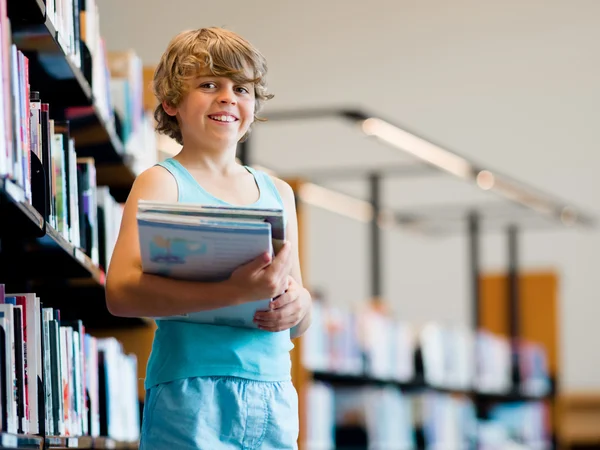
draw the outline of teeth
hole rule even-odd
[[[220,116],[211,116],[211,118],[218,121],[227,122],[231,122],[235,121],[235,118],[231,116],[222,115]]]

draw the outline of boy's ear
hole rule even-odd
[[[163,101],[162,104],[162,106],[164,110],[167,114],[171,116],[175,116],[177,112],[177,108],[174,106],[170,104],[165,101]]]

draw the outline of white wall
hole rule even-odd
[[[575,202],[600,216],[597,194],[600,190],[598,117],[600,66],[600,2],[593,0],[471,0],[317,1],[203,2],[195,0],[100,0],[102,28],[109,49],[134,48],[147,64],[156,63],[170,38],[181,29],[218,25],[237,31],[257,45],[270,60],[270,85],[276,96],[268,109],[347,104],[363,106],[452,149],[545,190]],[[564,231],[552,233],[526,232],[522,238],[522,258],[525,268],[550,267],[560,272],[562,383],[568,389],[600,388],[600,328],[596,324],[600,311],[596,282],[600,236],[599,231]],[[385,233],[385,293],[401,315],[418,323],[431,318],[466,324],[470,319],[466,243],[464,236],[432,240],[396,231]],[[382,165],[406,160],[392,150],[363,140],[352,130],[339,124],[317,125],[308,123],[290,125],[266,124],[255,132],[255,156],[262,164],[284,170],[340,165]],[[310,209],[310,264],[306,278],[327,292],[332,301],[355,304],[368,296],[366,226],[316,209]],[[461,199],[481,198],[450,180],[426,179],[418,182],[390,181],[384,186],[387,205],[448,202],[447,192],[462,192]],[[487,236],[483,248],[485,268],[497,269],[505,263],[503,235]],[[364,183],[342,184],[347,191],[365,195]]]

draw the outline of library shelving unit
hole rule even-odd
[[[70,133],[77,143],[76,149],[78,157],[92,156],[95,161],[98,186],[108,186],[117,201],[124,200],[135,178],[130,162],[130,156],[126,154],[115,127],[111,127],[98,109],[92,93],[89,62],[86,63],[86,46],[81,44],[84,63],[82,69],[76,67],[59,42],[59,37],[54,25],[45,12],[45,4],[38,0],[8,0],[8,12],[11,22],[13,43],[29,58],[30,84],[51,107],[54,119],[64,119],[67,109],[74,107],[87,107],[86,114],[70,120]],[[26,273],[27,279],[21,281],[30,283],[35,280],[35,288],[53,306],[60,307],[74,317],[81,318],[93,328],[100,325],[105,327],[138,324],[139,320],[119,319],[109,314],[105,306],[104,293],[104,271],[95,265],[82,251],[71,244],[46,223],[39,211],[25,202],[23,189],[9,180],[1,180],[0,190],[4,210],[11,219],[2,223],[4,236],[36,237],[33,241],[3,239],[3,258],[10,258],[9,264],[3,264],[3,273],[14,282]],[[43,189],[43,174],[32,173],[33,188]],[[14,259],[15,254],[21,254],[22,258]],[[86,302],[79,302],[78,298],[86,298]]]
[[[49,173],[32,149],[30,168],[31,197],[29,201],[25,188],[9,176],[0,176],[0,283],[5,285],[6,292],[35,292],[44,306],[60,310],[60,321],[82,320],[87,331],[108,333],[112,330],[130,329],[147,324],[143,319],[125,319],[112,316],[106,306],[104,289],[105,269],[77,245],[72,243],[49,222],[49,196],[46,181]],[[127,153],[120,137],[120,123],[118,115],[112,121],[107,118],[92,86],[92,58],[84,40],[75,39],[72,43],[80,52],[81,64],[77,64],[64,47],[69,38],[59,33],[57,25],[46,9],[48,5],[65,10],[67,2],[35,0],[0,0],[0,13],[10,21],[3,22],[1,42],[12,44],[28,59],[28,81],[32,92],[36,90],[44,103],[50,103],[50,115],[53,120],[69,122],[69,136],[75,140],[76,157],[93,157],[97,186],[107,186],[117,203],[125,200],[135,178],[131,155]],[[0,433],[0,448],[13,449],[21,448],[58,449],[136,449],[138,444],[105,437],[77,436],[54,436],[45,428],[44,391],[42,387],[38,404],[40,408],[39,432],[35,434]],[[70,5],[67,9],[73,14],[72,27],[79,28],[80,15]],[[84,8],[84,2],[73,2],[79,8]],[[0,147],[5,147],[7,141],[2,141]]]
[[[114,197],[120,201],[124,200],[135,178],[130,162],[130,157],[126,153],[114,127],[110,125],[99,109],[93,95],[91,85],[91,65],[89,52],[83,44],[82,49],[83,66],[79,69],[64,51],[59,40],[59,34],[45,10],[45,3],[40,0],[8,0],[8,13],[11,20],[13,43],[30,58],[30,84],[38,87],[45,101],[51,104],[57,113],[63,113],[72,107],[86,107],[85,114],[71,121],[71,134],[77,141],[78,156],[91,156],[95,158],[99,185],[109,185]]]
[[[544,230],[594,226],[594,219],[573,205],[490,169],[420,137],[388,121],[357,108],[310,108],[284,111],[272,111],[266,114],[272,126],[276,127],[278,122],[310,122],[326,119],[336,119],[410,156],[416,163],[376,168],[356,167],[284,172],[275,171],[276,175],[289,180],[296,194],[300,230],[301,260],[307,236],[302,223],[303,185],[327,181],[350,180],[367,182],[369,186],[370,227],[369,231],[370,255],[365,269],[370,279],[370,298],[376,308],[383,307],[381,222],[406,230],[418,228],[421,235],[446,236],[461,234],[467,236],[470,283],[471,327],[473,331],[488,329],[505,335],[514,349],[520,339],[531,336],[531,313],[526,324],[522,313],[533,306],[523,306],[524,276],[519,267],[519,232],[523,230]],[[526,395],[519,387],[518,353],[513,351],[511,358],[513,387],[506,392],[495,394],[482,393],[474,389],[465,390],[447,389],[427,384],[423,377],[423,361],[418,346],[415,352],[415,379],[409,383],[378,379],[368,376],[346,375],[324,371],[313,371],[303,366],[301,339],[294,350],[294,382],[299,392],[301,421],[301,448],[306,449],[306,390],[311,381],[321,381],[337,387],[383,386],[392,385],[407,393],[429,391],[469,397],[475,406],[478,418],[485,419],[489,405],[515,402],[546,401],[550,404],[552,431],[552,448],[556,448],[555,399],[558,383],[556,367],[551,367],[549,392],[541,396]],[[457,204],[392,211],[382,205],[382,182],[390,178],[430,176],[438,173],[449,175],[479,189],[495,194],[502,200],[479,203]],[[484,231],[506,233],[507,271],[488,284],[481,267],[480,242]],[[239,149],[240,158],[245,164],[270,169],[254,155],[250,138]],[[542,344],[555,348],[554,342],[543,341],[548,333],[556,339],[555,305],[548,305],[554,314],[545,326],[554,328],[542,336]],[[417,431],[417,448],[424,448],[423,436]],[[534,338],[539,339],[541,335],[533,331]],[[489,299],[490,290],[495,292]]]

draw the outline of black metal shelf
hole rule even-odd
[[[17,1],[9,0],[7,4],[8,8],[8,17],[10,18],[12,28],[17,27],[24,23],[40,23],[44,22],[46,15],[45,0],[21,1]]]
[[[43,438],[39,436],[27,435],[19,435],[7,433],[0,433],[0,449],[50,449],[54,450],[71,449],[116,449],[131,450],[138,449],[138,442],[122,442],[111,438],[103,437],[80,436],[76,437],[52,436],[47,436]]]
[[[21,237],[29,236],[38,237],[43,236],[44,219],[33,206],[25,200],[25,194],[23,189],[15,183],[8,179],[0,178],[0,218],[0,236]]]
[[[133,450],[138,449],[138,442],[124,442],[105,437],[100,437],[82,436],[78,437],[46,436],[45,438],[35,435],[24,435],[0,432],[0,449],[37,449],[41,450],[48,449],[58,450],[67,449],[114,449]]]
[[[45,439],[47,448],[56,450],[61,449],[93,449],[93,439],[90,437],[73,437],[51,436],[47,436]]]
[[[31,435],[26,435],[0,432],[0,449],[36,449],[43,450],[44,446],[44,441],[42,437]]]
[[[61,311],[61,319],[68,320],[81,319],[88,329],[120,329],[147,326],[148,320],[141,318],[118,317],[111,314],[107,306],[105,288],[89,279],[73,280],[66,281],[59,279],[54,283],[50,281],[33,284],[31,288],[40,298],[45,306],[56,308]]]
[[[135,178],[130,162],[130,156],[125,154],[124,147],[118,135],[114,124],[109,121],[99,109],[93,95],[91,83],[91,59],[84,43],[80,44],[83,63],[79,66],[65,53],[54,25],[45,14],[45,8],[39,0],[9,0],[9,16],[11,20],[13,43],[29,58],[29,77],[31,89],[38,91],[43,102],[50,104],[50,113],[53,118],[70,120],[70,135],[75,139],[77,156],[93,157],[98,168],[105,166],[107,170],[98,170],[98,185],[106,185],[120,189],[130,188]],[[76,111],[68,108],[79,107]]]
[[[8,291],[21,291],[24,284],[28,284],[42,299],[45,306],[61,309],[61,316],[66,319],[81,319],[89,328],[118,328],[145,325],[146,320],[138,318],[122,318],[113,316],[107,309],[105,297],[105,273],[83,251],[66,240],[60,233],[44,222],[40,214],[26,201],[23,189],[10,180],[0,178],[0,229],[1,248],[0,255],[0,273]]]
[[[26,201],[23,189],[12,181],[0,178],[0,210],[3,218],[0,230],[0,236],[4,237],[3,250],[0,260],[5,276],[16,276],[25,272],[33,279],[55,278],[59,272],[65,278],[89,278],[101,286],[104,282],[104,274],[81,249],[76,247],[68,241],[57,231],[44,221],[40,214]],[[11,251],[15,249],[21,253],[17,259]],[[34,238],[22,241],[18,238]]]
[[[101,437],[99,438],[93,438],[93,449],[116,449],[131,450],[138,449],[139,446],[137,442],[124,442],[115,440],[110,438]]]
[[[386,379],[375,378],[367,375],[353,375],[341,374],[333,372],[314,371],[311,372],[313,380],[329,383],[334,386],[345,387],[388,386],[393,386],[397,387],[406,393],[417,393],[427,391],[431,391],[456,395],[469,396],[483,402],[497,403],[504,402],[540,401],[550,397],[550,393],[546,396],[532,396],[523,394],[517,389],[502,393],[489,393],[481,392],[471,389],[463,389],[448,387],[437,386],[426,383],[423,379],[418,379],[408,382]]]

